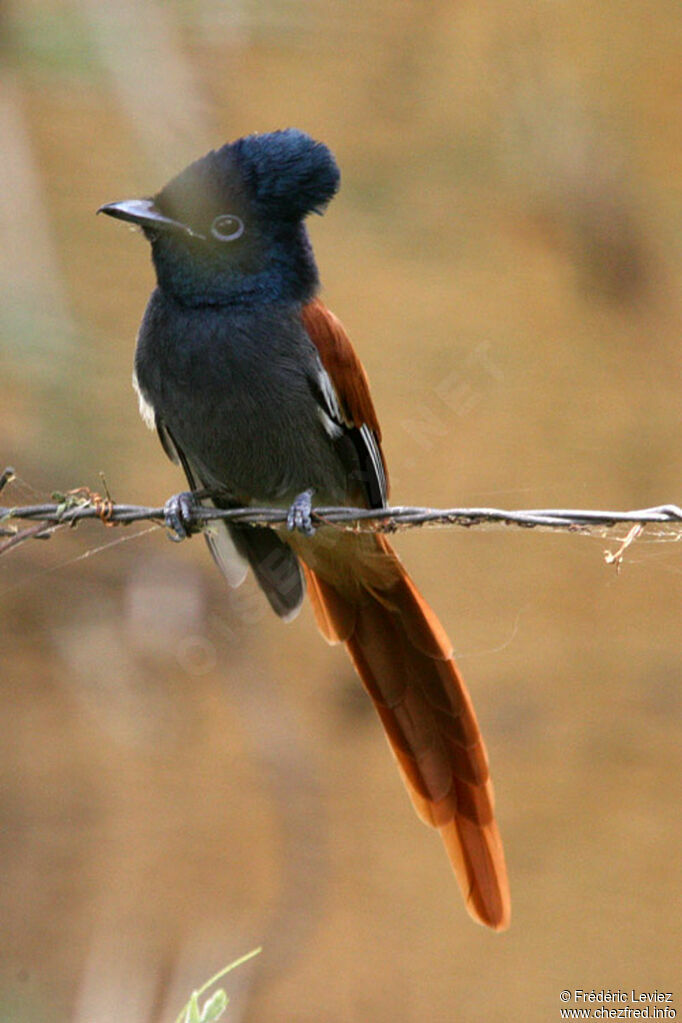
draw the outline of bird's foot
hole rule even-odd
[[[169,538],[174,542],[180,542],[190,537],[193,533],[198,531],[195,515],[196,510],[199,505],[193,493],[188,491],[179,493],[168,499],[164,506],[164,518]]]
[[[312,536],[315,532],[315,528],[312,521],[312,499],[314,492],[312,489],[308,489],[297,496],[292,503],[288,511],[287,518],[287,526],[290,531],[299,531],[308,536]]]

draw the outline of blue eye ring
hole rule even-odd
[[[237,216],[233,214],[221,214],[212,221],[210,231],[214,238],[221,242],[229,242],[236,241],[244,234],[245,228],[243,221]]]

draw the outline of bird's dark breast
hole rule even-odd
[[[220,485],[240,500],[287,502],[311,486],[322,500],[336,503],[345,499],[345,475],[309,395],[316,371],[316,359],[313,347],[302,327],[297,308],[261,306],[256,313],[221,306],[183,307],[157,289],[151,297],[140,331],[135,360],[136,376],[141,392],[166,425],[188,460],[195,465],[205,485]]]

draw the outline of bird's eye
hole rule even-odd
[[[245,230],[243,221],[237,216],[232,214],[225,214],[219,216],[214,219],[211,225],[210,230],[213,237],[222,242],[229,242],[237,240],[241,237]]]

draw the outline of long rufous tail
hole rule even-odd
[[[385,536],[365,537],[353,566],[352,583],[327,571],[327,559],[307,558],[308,589],[320,630],[330,642],[343,641],[381,719],[415,809],[423,821],[439,830],[471,916],[498,931],[507,927],[510,919],[510,899],[503,847],[493,813],[493,794],[486,752],[471,700],[453,659],[451,643],[436,616],[418,592]]]

